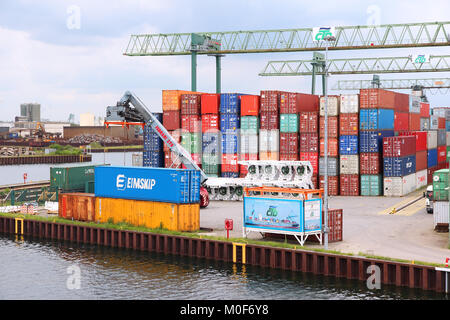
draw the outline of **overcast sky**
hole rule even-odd
[[[234,0],[224,1],[148,0],[71,1],[55,0],[0,0],[0,111],[0,121],[10,121],[20,113],[20,104],[26,102],[37,102],[41,104],[41,117],[53,120],[67,120],[70,113],[74,113],[78,121],[80,113],[91,112],[98,116],[105,116],[106,106],[115,104],[126,90],[132,90],[154,111],[161,111],[161,89],[190,89],[190,56],[156,57],[129,57],[123,55],[131,34],[152,33],[200,32],[299,28],[329,25],[334,26],[367,25],[377,19],[380,24],[438,21],[449,21],[450,4],[449,0],[435,1],[356,1]],[[310,93],[311,77],[258,77],[267,60],[310,59],[312,52],[283,54],[251,54],[229,55],[222,59],[222,92],[237,92],[258,94],[260,90],[276,89]],[[450,54],[449,47],[388,50],[369,50],[330,52],[330,58],[353,57],[404,56],[415,53]],[[215,92],[215,61],[212,57],[199,56],[197,91]],[[382,75],[383,79],[449,77],[448,73],[425,74],[403,74]],[[449,106],[448,95],[428,95],[432,106]],[[371,79],[371,75],[348,76],[331,76],[330,87],[336,80],[353,79]]]

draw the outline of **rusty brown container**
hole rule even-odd
[[[345,114],[340,114],[339,119],[339,129],[340,135],[358,135],[359,131],[359,114],[357,113],[347,113]]]
[[[339,176],[328,176],[328,195],[332,196],[336,196],[339,195],[339,190],[340,192],[339,185]],[[319,176],[319,188],[322,189],[324,188],[324,183],[325,179],[324,176]]]
[[[337,116],[329,116],[328,119],[328,137],[333,138],[338,138],[339,132],[339,117]],[[324,134],[325,128],[325,117],[320,116],[320,127],[319,129],[320,137],[325,137],[325,132]]]
[[[319,113],[314,111],[315,112],[300,112],[299,115],[299,132],[302,133],[317,133],[318,131],[318,125]]]
[[[85,193],[63,193],[59,195],[58,200],[59,204],[58,211],[58,216],[63,218],[76,220],[79,221],[94,221],[95,217],[95,194]]]

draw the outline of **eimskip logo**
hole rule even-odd
[[[126,177],[124,176],[126,175],[120,174],[118,176],[117,174],[116,182],[116,186],[118,190],[124,190],[126,188],[125,181]]]

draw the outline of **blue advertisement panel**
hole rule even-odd
[[[255,197],[244,197],[244,227],[249,228],[257,228],[296,232],[303,232],[303,201],[294,199],[259,198]]]
[[[304,205],[304,232],[320,231],[322,228],[322,199],[313,199],[311,200],[305,200]]]

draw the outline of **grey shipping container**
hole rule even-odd
[[[409,105],[409,109],[410,113],[416,113],[416,114],[420,113],[420,106],[421,98],[417,96],[411,95],[410,94]]]
[[[434,201],[433,204],[433,213],[434,225],[435,229],[438,225],[447,225],[448,228],[449,220],[449,201]]]
[[[431,115],[430,118],[430,130],[438,130],[438,116],[434,115]]]
[[[437,145],[440,146],[445,146],[446,144],[446,131],[441,129],[437,131]]]
[[[333,157],[328,157],[328,172],[327,172],[329,176],[338,176],[339,174],[339,158]],[[325,175],[325,159],[324,157],[320,157],[319,162],[319,175],[321,176]]]
[[[421,131],[426,131],[430,129],[430,122],[429,118],[420,118],[420,127]]]

